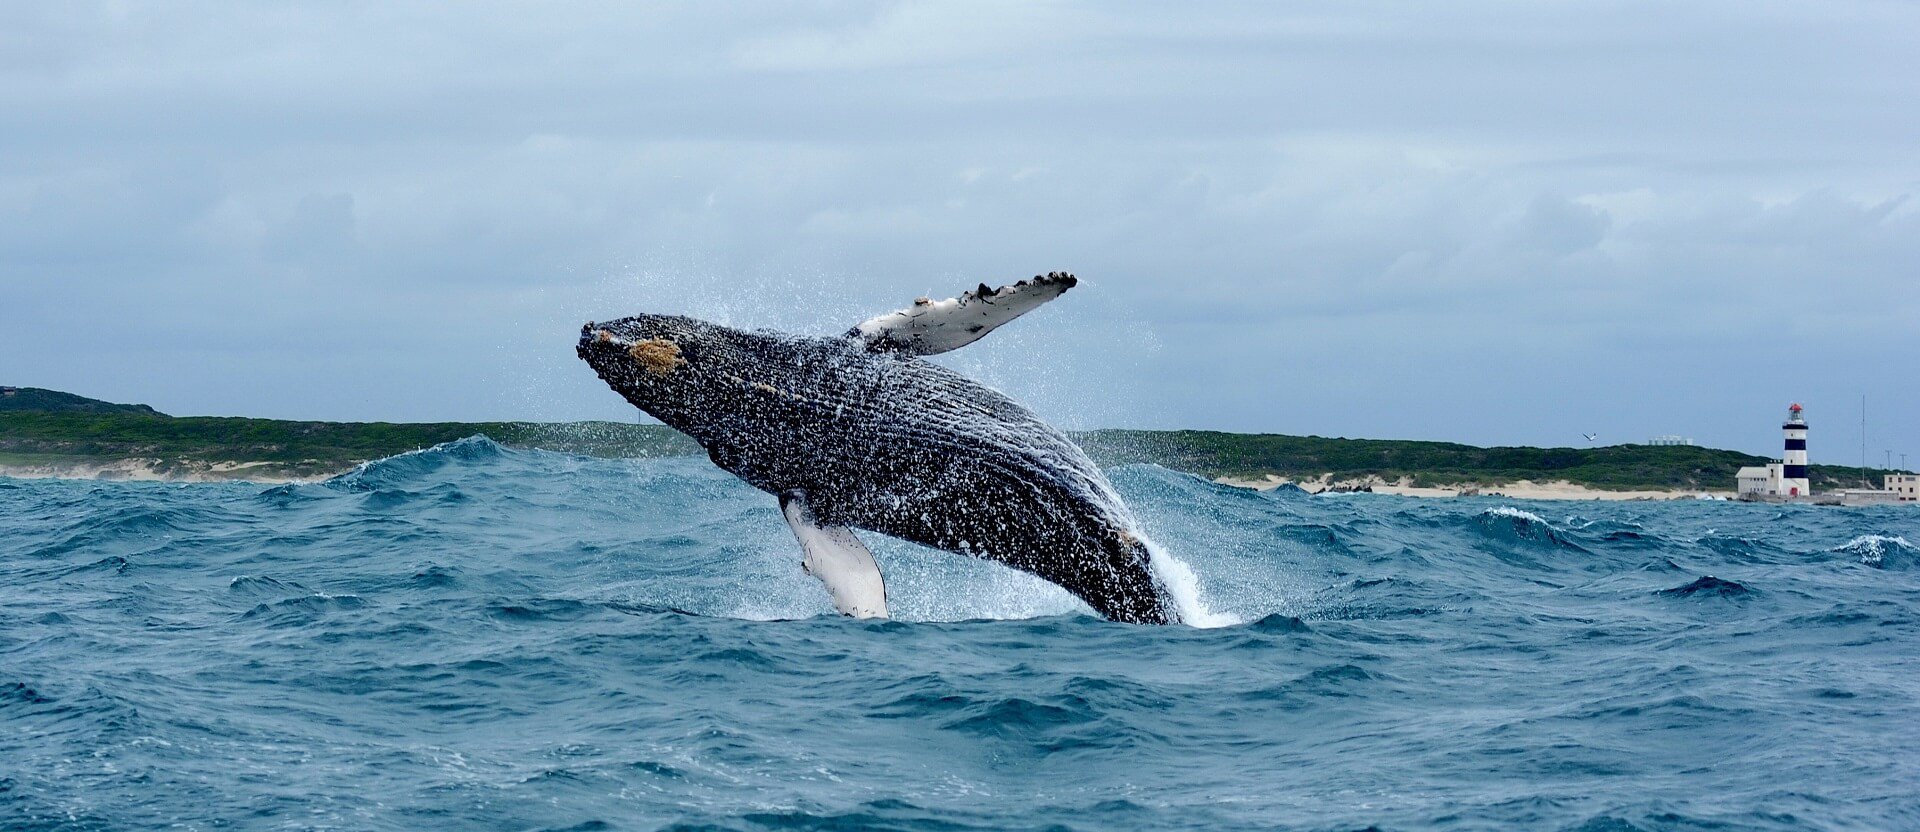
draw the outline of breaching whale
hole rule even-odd
[[[642,315],[583,326],[576,352],[624,399],[699,442],[716,465],[776,497],[803,551],[802,568],[825,583],[839,612],[856,617],[886,617],[885,584],[873,556],[851,530],[862,529],[965,555],[995,560],[1060,585],[1112,621],[1173,624],[1180,617],[1129,512],[1099,468],[1067,436],[1003,394],[921,357],[960,348],[1077,285],[1073,274],[1052,273],[997,288],[983,285],[942,302],[920,298],[907,308],[868,319],[839,337],[807,337],[763,330],[745,331],[678,315]]]

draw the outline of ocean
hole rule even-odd
[[[1532,502],[1244,491],[1146,465],[1108,472],[1153,539],[1188,565],[1216,628],[1128,626],[1098,620],[1066,592],[1002,567],[868,535],[887,577],[894,620],[860,622],[835,616],[771,499],[699,459],[603,460],[505,448],[479,437],[376,462],[323,483],[272,486],[0,479],[0,829],[278,829],[1525,830],[1920,829],[1920,510],[1678,502]]]

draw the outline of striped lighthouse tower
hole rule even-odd
[[[1790,406],[1787,419],[1783,426],[1785,441],[1780,492],[1789,496],[1809,496],[1811,492],[1808,474],[1807,434],[1808,426],[1804,419],[1802,405],[1793,402]]]

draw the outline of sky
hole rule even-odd
[[[0,2],[0,383],[47,387],[184,414],[388,421],[632,419],[635,414],[571,353],[580,323],[650,311],[826,335],[921,297],[1065,269],[1083,282],[1063,298],[941,361],[983,379],[1066,427],[1186,428],[1577,447],[1676,434],[1719,447],[1774,454],[1788,402],[1807,404],[1814,461],[1859,463],[1864,395],[1870,463],[1920,450],[1920,5],[1909,2],[989,3],[71,3]]]

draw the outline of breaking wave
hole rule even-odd
[[[1880,569],[1905,570],[1913,568],[1920,551],[1903,537],[1874,534],[1856,536],[1846,543],[1830,551],[1857,557],[1860,563]]]

